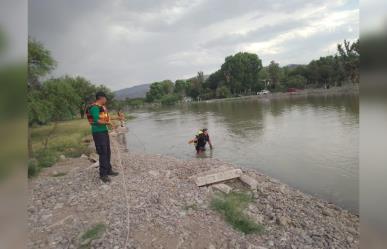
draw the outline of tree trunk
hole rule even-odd
[[[32,127],[28,126],[28,157],[29,159],[33,157],[32,143],[31,136],[31,128]]]

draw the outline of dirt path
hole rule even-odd
[[[258,180],[259,184],[258,190],[253,195],[254,202],[250,204],[246,212],[251,218],[265,226],[265,232],[261,235],[245,235],[235,230],[224,221],[223,217],[208,206],[214,191],[211,187],[198,188],[190,177],[200,172],[225,165],[225,163],[217,160],[209,159],[185,161],[163,156],[126,153],[124,148],[113,136],[113,167],[121,173],[109,184],[102,184],[98,178],[98,168],[90,167],[91,163],[87,158],[67,159],[48,169],[38,177],[29,181],[30,199],[28,210],[28,248],[115,248],[168,248],[247,248],[359,248],[358,217],[333,205],[304,194],[270,178],[250,170],[244,172]],[[106,224],[106,229],[99,237],[89,241],[82,241],[81,235],[96,224]],[[244,188],[241,184],[232,181],[229,185],[239,189]],[[51,175],[67,171],[65,175],[55,177]]]

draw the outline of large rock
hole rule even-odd
[[[246,184],[253,190],[257,190],[258,184],[258,182],[253,178],[247,175],[243,174],[244,175],[241,175],[239,179]]]
[[[233,189],[231,187],[227,185],[222,183],[220,183],[212,185],[213,188],[227,194]]]

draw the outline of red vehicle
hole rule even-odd
[[[291,93],[294,92],[301,91],[301,89],[293,88],[289,88],[288,87],[287,92]]]

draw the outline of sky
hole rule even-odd
[[[256,53],[262,61],[263,65],[267,65],[273,60],[283,66],[290,64],[305,64],[322,56],[336,53],[336,45],[345,39],[353,41],[359,37],[359,0],[275,0],[125,0],[29,0],[29,36],[43,43],[50,51],[58,63],[57,69],[53,72],[53,76],[70,75],[77,75],[85,77],[95,84],[104,84],[114,90],[145,83],[150,83],[167,79],[174,80],[192,77],[199,71],[209,74],[219,69],[226,56],[241,52]]]

